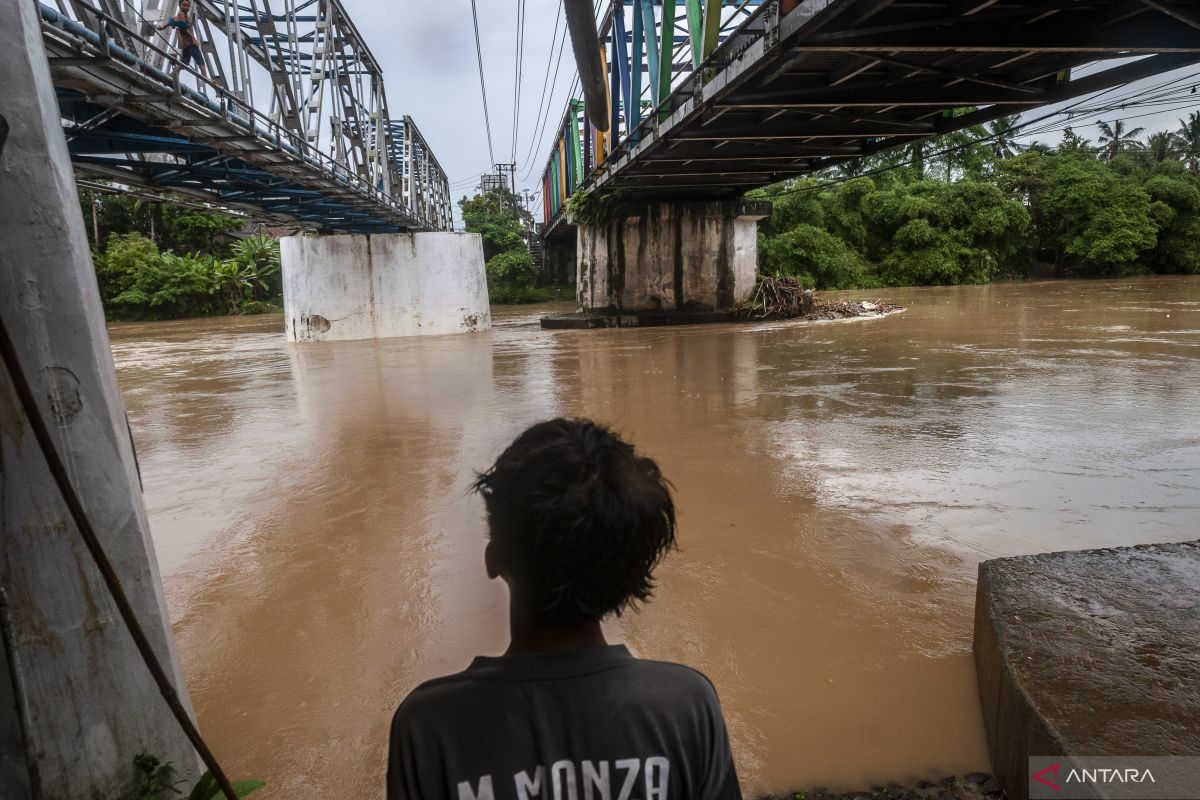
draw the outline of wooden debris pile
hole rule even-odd
[[[748,305],[738,311],[740,318],[754,320],[789,319],[826,320],[865,316],[877,316],[897,311],[900,307],[877,301],[827,301],[816,298],[814,290],[803,288],[795,278],[764,276],[760,281],[754,296]]]

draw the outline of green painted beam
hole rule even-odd
[[[657,35],[657,29],[654,14],[653,0],[640,0],[642,21],[649,72],[649,80],[652,98],[652,105],[656,108],[659,102],[660,90],[659,41]]]
[[[691,47],[693,66],[698,66],[703,58],[702,52],[704,33],[704,26],[702,0],[686,0],[686,12],[689,35],[689,43]],[[664,33],[668,30],[664,22]]]
[[[656,101],[656,106],[667,98],[671,90],[671,81],[673,57],[674,27],[676,6],[674,2],[668,2],[662,6],[662,34],[661,39],[659,79],[658,81],[659,91]],[[664,121],[668,115],[663,111],[659,116],[659,122]]]
[[[721,20],[721,9],[723,4],[722,0],[707,0],[707,5],[704,16],[704,34],[701,60],[706,59],[718,45]]]
[[[584,110],[584,103],[580,100],[570,100],[570,126],[571,149],[575,174],[577,182],[582,183],[584,175],[583,168],[582,142],[580,136],[578,115]]]

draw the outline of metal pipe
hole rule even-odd
[[[606,81],[598,50],[599,36],[590,0],[564,0],[564,7],[588,117],[599,131],[607,131],[610,125]]]

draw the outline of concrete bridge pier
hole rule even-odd
[[[0,3],[0,84],[5,88],[0,121],[0,317],[13,340],[16,355],[80,501],[152,647],[186,708],[188,698],[173,642],[133,450],[54,89],[50,79],[36,3]],[[200,763],[155,685],[62,499],[7,370],[0,365],[0,796],[6,800],[48,800],[52,798],[125,798],[139,794],[135,755],[146,752],[174,765],[181,779],[195,780]]]
[[[281,247],[286,333],[288,341],[301,342],[362,339],[484,331],[490,329],[491,323],[481,237],[475,233],[424,232],[414,233],[295,236],[281,240]]]
[[[646,204],[625,218],[598,225],[579,224],[577,254],[577,299],[583,311],[615,313],[618,318],[627,312],[722,312],[735,308],[751,296],[757,277],[757,221],[770,214],[769,201],[738,200],[701,202],[663,202]]]

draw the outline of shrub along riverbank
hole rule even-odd
[[[135,200],[120,195],[79,192],[93,254],[93,260],[106,315],[111,320],[151,320],[278,311],[282,290],[278,242],[266,236],[242,236],[237,234],[244,221],[221,214]]]
[[[1001,136],[1017,119],[998,120],[988,131],[981,128],[853,163],[822,178],[786,181],[751,194],[772,200],[775,211],[759,228],[760,266],[764,275],[797,277],[803,285],[823,289],[974,283],[1025,276],[1038,269],[1047,276],[1132,275],[1155,273],[1200,273],[1200,111],[1181,121],[1178,131],[1152,134],[1142,143],[1119,122],[1104,126],[1097,147],[1067,129],[1059,147],[1021,146]]]
[[[464,196],[459,202],[466,231],[481,234],[484,253],[489,299],[492,304],[511,304],[575,299],[574,286],[544,283],[529,249],[528,237],[533,225],[532,215],[521,205],[520,199],[507,189],[499,188],[468,198]]]

